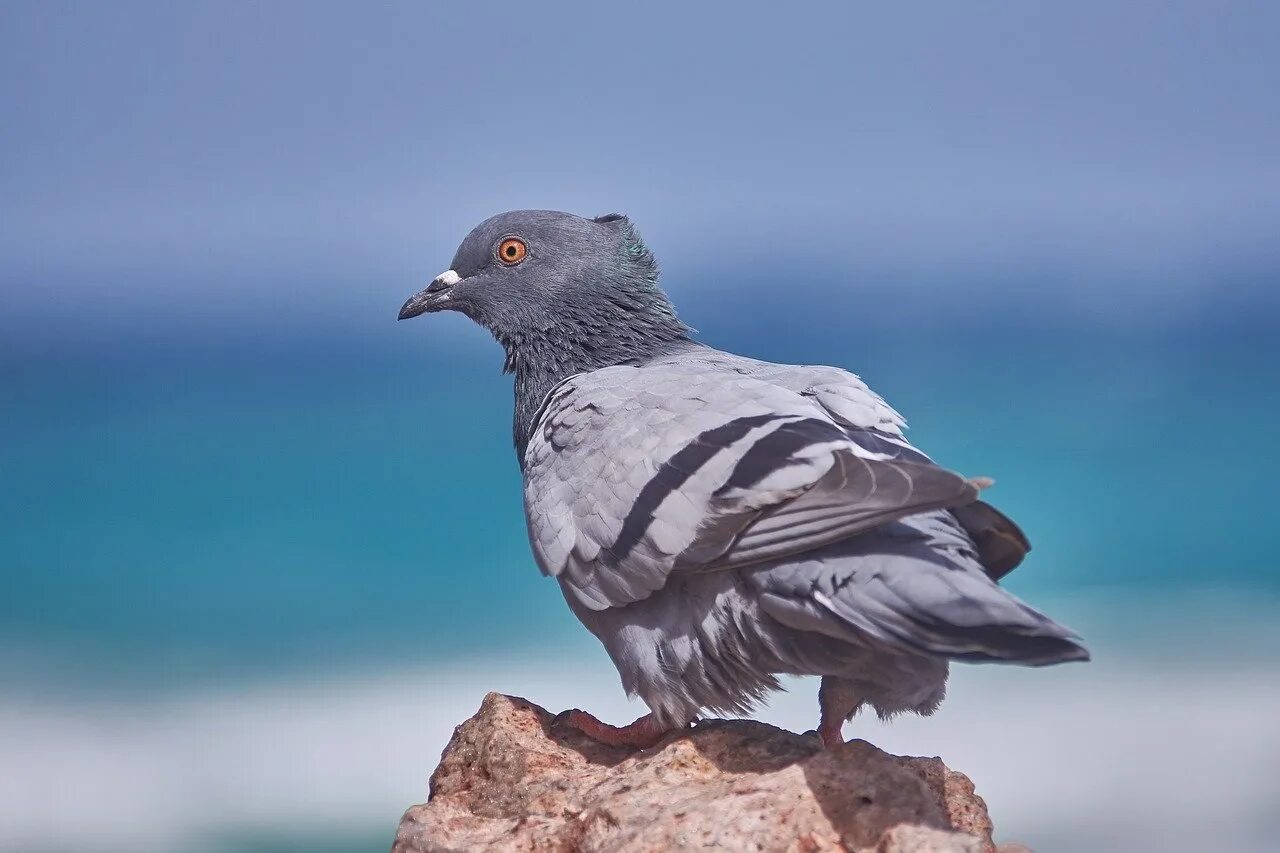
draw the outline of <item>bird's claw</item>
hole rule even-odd
[[[631,749],[644,749],[656,745],[669,730],[658,723],[652,714],[646,714],[627,726],[617,727],[604,723],[590,713],[577,709],[570,709],[556,716],[555,721],[563,723],[581,732],[592,739],[607,745]]]

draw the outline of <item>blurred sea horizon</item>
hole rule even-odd
[[[411,328],[388,321],[385,338],[299,344],[138,347],[123,339],[116,348],[0,359],[4,472],[9,483],[3,520],[13,595],[1,607],[0,631],[21,626],[24,612],[53,639],[87,631],[102,648],[209,651],[213,658],[241,641],[260,659],[257,630],[300,651],[341,629],[330,617],[341,611],[357,632],[373,632],[379,650],[394,629],[384,608],[410,591],[446,625],[475,584],[503,580],[509,566],[532,566],[523,537],[518,468],[510,442],[511,392],[496,343],[432,318]],[[1018,519],[1037,545],[1033,557],[1011,582],[1035,592],[1113,587],[1147,593],[1206,586],[1228,590],[1280,592],[1280,577],[1266,543],[1253,533],[1266,527],[1270,488],[1264,459],[1238,456],[1280,430],[1280,401],[1256,392],[1271,385],[1280,345],[1270,333],[1128,335],[977,330],[919,336],[869,329],[855,343],[840,339],[842,305],[832,305],[827,323],[799,340],[730,331],[725,348],[773,360],[844,365],[858,372],[908,417],[915,442],[949,468],[998,480],[991,498]],[[519,599],[537,589],[537,570],[509,591]],[[70,580],[87,598],[60,595]]]

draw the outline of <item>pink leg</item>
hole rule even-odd
[[[845,742],[842,731],[844,717],[823,712],[821,716],[817,732],[827,750],[842,746]]]
[[[819,695],[819,703],[821,712],[818,733],[825,747],[829,749],[845,744],[842,731],[843,724],[860,705],[860,700],[848,682],[829,676],[824,676],[820,682]]]
[[[565,722],[595,740],[608,745],[636,749],[644,749],[654,746],[671,730],[658,723],[652,714],[646,714],[627,726],[617,727],[604,723],[585,711],[575,709],[567,712],[562,716]]]

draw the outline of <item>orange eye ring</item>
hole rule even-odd
[[[502,240],[497,249],[497,257],[504,265],[513,266],[524,260],[527,255],[527,245],[522,239],[515,237],[509,237]]]

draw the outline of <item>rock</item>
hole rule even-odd
[[[992,853],[992,826],[983,802],[966,776],[947,768],[938,758],[894,757],[859,739],[832,751],[821,750],[815,737],[798,735],[750,720],[704,721],[688,731],[672,734],[652,749],[635,752],[602,745],[557,722],[547,711],[525,700],[490,693],[475,716],[458,726],[431,779],[429,802],[410,808],[401,821],[392,853],[486,849],[504,851],[659,851],[715,848],[813,853],[850,850],[871,853]]]

